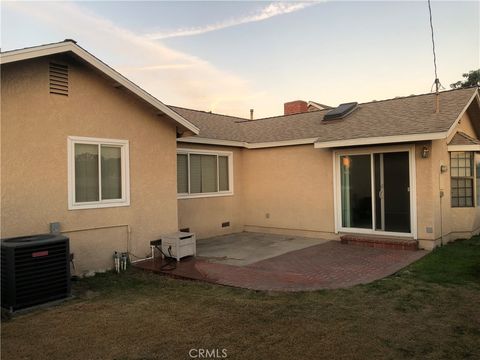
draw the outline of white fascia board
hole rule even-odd
[[[277,141],[273,142],[251,143],[247,143],[246,146],[249,149],[266,148],[275,147],[292,146],[296,145],[313,144],[318,140],[318,136],[314,138],[299,139],[293,140]]]
[[[230,146],[233,147],[246,147],[246,143],[245,142],[237,141],[225,140],[196,137],[185,137],[181,138],[177,138],[177,142],[188,143],[192,143],[210,145]]]
[[[448,152],[471,152],[469,151],[475,152],[480,151],[480,143],[479,145],[475,145],[471,144],[473,145],[448,145],[447,148]]]
[[[437,133],[431,133],[419,134],[376,137],[362,138],[342,140],[331,141],[323,142],[316,142],[314,145],[315,148],[328,148],[341,147],[354,146],[382,144],[409,142],[423,141],[441,139],[446,139],[446,132],[439,132]]]
[[[45,56],[56,54],[64,52],[71,51],[73,43],[69,42],[62,42],[58,43],[51,44],[28,48],[10,51],[0,54],[0,64],[5,64],[13,62],[35,58]]]
[[[184,138],[177,138],[177,142],[193,143],[209,145],[229,146],[234,147],[240,147],[248,149],[269,148],[278,147],[299,145],[308,144],[314,144],[319,138],[312,138],[292,140],[280,141],[272,142],[252,143],[237,141],[215,139],[195,137],[186,137]]]
[[[107,65],[84,49],[72,42],[62,42],[60,43],[52,44],[29,48],[8,52],[1,54],[0,60],[0,64],[3,64],[45,56],[67,52],[72,52],[94,67],[101,71],[138,96],[187,129],[196,134],[199,134],[199,129],[187,120],[141,88]]]
[[[450,137],[456,128],[459,122],[466,111],[474,99],[477,98],[477,100],[479,103],[480,105],[480,98],[479,94],[478,89],[476,89],[464,108],[462,110],[455,121],[452,125],[447,132],[447,138]]]

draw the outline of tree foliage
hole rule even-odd
[[[462,76],[465,80],[461,81],[461,80],[451,84],[450,87],[454,89],[459,88],[463,88],[467,87],[476,86],[480,87],[480,69],[476,69],[478,70],[472,70],[467,73],[462,74]]]

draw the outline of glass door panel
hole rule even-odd
[[[370,155],[349,155],[340,157],[341,198],[342,214],[342,226],[346,228],[359,228],[372,229],[372,214],[371,157]]]
[[[410,232],[410,222],[409,167],[409,156],[408,152],[396,152],[394,153],[380,153],[374,154],[374,183],[375,219],[375,230],[381,231],[398,232]]]
[[[409,168],[409,156],[408,152],[398,152],[394,153],[383,153],[383,160],[384,197],[384,230],[392,232],[403,232],[408,233],[411,231],[410,220],[410,191]]]

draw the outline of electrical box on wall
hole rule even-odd
[[[60,222],[52,222],[49,224],[50,228],[50,233],[53,234],[60,234]]]

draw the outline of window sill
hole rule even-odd
[[[130,206],[130,202],[112,202],[108,203],[99,203],[79,204],[75,204],[73,205],[69,204],[68,210],[76,210],[91,209],[106,208],[119,207],[123,207]]]
[[[220,193],[209,193],[189,194],[178,194],[177,196],[177,200],[190,199],[202,198],[217,197],[233,196],[235,194],[232,192],[224,192]]]

